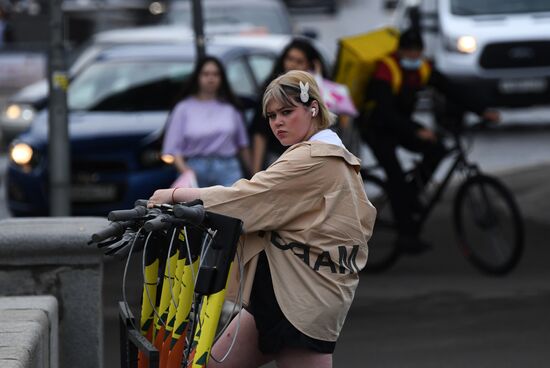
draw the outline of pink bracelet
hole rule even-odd
[[[175,200],[174,195],[177,189],[179,189],[179,187],[175,187],[173,191],[172,192],[171,198],[172,202],[172,204],[176,203]]]

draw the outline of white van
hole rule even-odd
[[[550,103],[550,0],[545,0],[412,0],[402,1],[396,12],[395,20],[401,29],[410,25],[410,20],[405,14],[411,14],[411,9],[418,9],[420,23],[427,46],[427,55],[433,59],[438,69],[460,88],[482,97],[487,106],[496,107],[516,107],[545,104]]]

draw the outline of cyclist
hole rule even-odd
[[[428,249],[429,245],[419,239],[414,226],[414,212],[422,208],[418,202],[417,188],[428,181],[446,153],[446,149],[434,131],[413,120],[412,115],[416,105],[419,92],[429,85],[434,87],[452,100],[478,113],[488,120],[496,121],[500,118],[495,111],[483,111],[476,101],[468,101],[459,91],[448,84],[444,77],[432,68],[428,61],[423,58],[423,41],[419,32],[412,28],[401,34],[397,51],[381,59],[377,64],[366,92],[366,103],[361,115],[359,124],[363,140],[367,143],[376,158],[386,173],[391,204],[400,232],[398,244],[405,252],[418,253]],[[423,153],[423,159],[415,176],[419,183],[407,179],[396,154],[397,147],[402,147],[408,150]]]
[[[366,197],[361,177],[359,160],[346,149],[336,134],[328,128],[331,116],[320,96],[319,89],[313,76],[304,71],[290,71],[274,80],[268,85],[263,98],[263,113],[267,117],[271,130],[283,145],[289,147],[269,168],[254,175],[250,180],[242,179],[230,187],[182,188],[157,190],[150,199],[152,204],[188,201],[200,198],[208,210],[243,219],[246,234],[242,257],[245,263],[244,288],[245,309],[230,324],[227,330],[213,347],[212,356],[219,358],[227,351],[237,330],[236,342],[227,360],[221,364],[211,359],[208,367],[258,367],[274,359],[280,367],[331,367],[334,348],[358,283],[358,272],[365,266],[367,257],[367,242],[372,232],[376,211]]]

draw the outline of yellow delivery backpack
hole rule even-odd
[[[334,78],[335,82],[347,85],[349,89],[354,103],[359,111],[363,110],[365,102],[365,94],[368,82],[378,61],[397,49],[399,37],[399,30],[389,27],[385,27],[370,32],[340,39]]]

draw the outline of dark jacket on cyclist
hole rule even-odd
[[[417,173],[418,182],[427,182],[446,152],[442,143],[435,139],[429,140],[420,138],[419,133],[424,127],[412,118],[418,99],[418,94],[429,84],[441,89],[447,89],[445,81],[440,74],[433,70],[432,66],[424,59],[414,67],[406,67],[397,54],[391,54],[378,62],[366,93],[367,102],[362,112],[362,117],[359,123],[362,137],[368,144],[377,160],[386,172],[389,193],[393,210],[403,239],[418,239],[413,221],[413,213],[420,208],[417,198],[417,189],[412,179],[406,177],[396,153],[397,147],[401,146],[410,151],[417,152],[423,154],[423,160]]]

